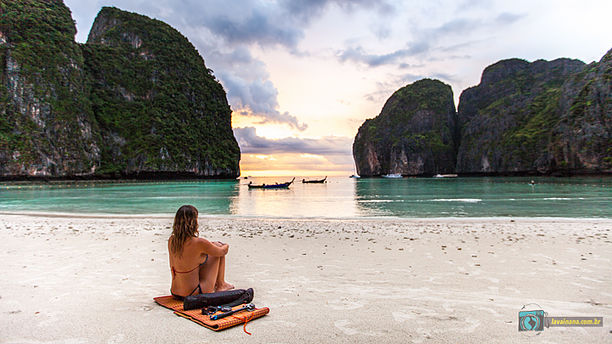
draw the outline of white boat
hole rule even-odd
[[[357,178],[355,179],[362,178],[358,175],[352,175],[348,178]]]
[[[456,174],[437,174],[433,177],[436,178],[455,178],[459,176]]]
[[[398,173],[394,173],[396,174],[390,174],[382,175],[383,178],[388,178],[393,179],[398,178],[402,178],[402,175]]]

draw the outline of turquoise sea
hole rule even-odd
[[[373,178],[351,179],[347,177],[328,178],[327,184],[302,184],[299,176],[289,190],[249,190],[246,182],[263,183],[284,182],[291,178],[280,177],[276,178],[251,178],[247,180],[214,180],[158,182],[58,182],[47,184],[22,184],[6,183],[0,184],[0,212],[47,212],[101,214],[173,214],[180,205],[189,204],[196,206],[202,215],[211,215],[316,218],[406,217],[543,217],[612,218],[612,177],[533,178],[526,177],[456,178],[413,178],[391,179]],[[536,182],[534,186],[528,184],[532,178]]]

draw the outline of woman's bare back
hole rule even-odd
[[[180,297],[202,293],[231,289],[233,286],[225,282],[224,278],[225,266],[225,256],[228,251],[229,245],[218,242],[212,243],[206,239],[195,237],[188,238],[183,245],[182,254],[173,253],[171,247],[172,235],[168,241],[169,259],[172,277],[171,291],[173,295]]]

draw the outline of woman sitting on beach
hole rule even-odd
[[[171,292],[174,297],[181,300],[186,296],[234,289],[233,285],[225,282],[225,257],[228,252],[229,245],[219,242],[211,242],[203,238],[198,238],[198,212],[196,208],[190,205],[184,205],[178,209],[174,221],[172,234],[168,241],[169,260],[172,277]]]

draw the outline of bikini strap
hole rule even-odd
[[[201,266],[199,265],[194,268],[188,271],[180,271],[176,270],[173,266],[171,269],[174,274],[179,273],[189,273],[199,268]]]
[[[177,273],[189,273],[197,269],[201,266],[207,262],[208,256],[207,254],[206,257],[203,263],[200,264],[192,269],[188,271],[179,271],[174,268],[174,266],[171,267],[171,270],[173,274],[173,276]]]

